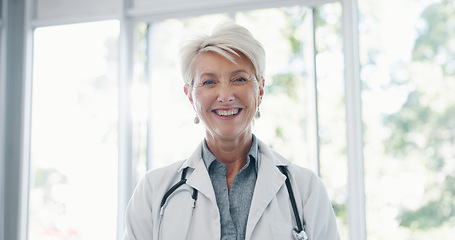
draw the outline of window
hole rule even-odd
[[[346,216],[347,184],[346,128],[342,39],[341,2],[325,3],[315,7],[296,6],[277,8],[262,8],[282,4],[266,1],[258,1],[258,9],[250,10],[252,5],[222,1],[209,8],[181,12],[179,8],[174,9],[168,3],[161,14],[149,9],[142,9],[140,4],[108,6],[102,10],[122,7],[128,18],[119,20],[36,28],[33,32],[33,74],[31,136],[31,175],[28,228],[28,239],[120,239],[117,228],[123,220],[123,207],[122,196],[128,195],[129,176],[134,184],[147,169],[159,167],[187,157],[204,136],[202,127],[193,125],[194,112],[184,93],[178,61],[178,52],[181,38],[194,32],[208,32],[222,19],[232,18],[249,29],[266,47],[266,94],[261,108],[262,118],[256,121],[253,132],[259,137],[293,162],[313,170],[321,175],[334,206],[342,239],[349,239]],[[86,15],[68,5],[45,7],[52,2],[43,1],[33,17],[26,18],[27,26],[40,26],[98,19],[93,12]],[[124,31],[135,35],[123,43],[117,52],[120,26],[125,26]],[[125,67],[132,80],[118,79],[119,68]],[[118,16],[117,11],[102,13],[102,20]],[[121,60],[132,59],[132,70],[122,65],[127,61],[119,61],[119,54]],[[133,175],[119,166],[133,166]],[[198,16],[178,19],[174,16]],[[170,151],[177,145],[181,151]],[[149,17],[155,21],[143,21]]]
[[[364,2],[360,1],[360,51],[362,63],[363,98],[363,115],[365,127],[365,187],[368,237],[372,239],[455,239],[455,205],[453,200],[455,196],[455,164],[455,108],[455,77],[454,46],[455,32],[453,26],[455,22],[455,6],[452,1],[437,0],[416,2],[402,1],[394,1],[395,8],[386,8],[382,5],[376,6],[370,1]]]
[[[117,126],[118,111],[117,74],[117,40],[119,32],[118,20],[92,23],[37,28],[34,35],[34,54],[31,149],[31,178],[29,212],[29,240],[52,239],[115,239],[117,220]]]
[[[338,219],[338,225],[341,239],[348,239],[349,237],[347,222],[346,207],[348,195],[348,161],[346,151],[347,146],[346,139],[346,119],[344,65],[342,27],[341,22],[342,12],[341,3],[332,3],[323,5],[315,9],[316,26],[315,44],[317,52],[315,65],[316,69],[317,85],[308,88],[314,91],[315,86],[317,92],[318,118],[317,134],[319,138],[320,151],[320,175],[327,188],[333,206]]]

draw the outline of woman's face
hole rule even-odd
[[[220,137],[226,139],[230,139],[251,134],[251,123],[261,102],[263,94],[264,82],[261,78],[258,82],[255,76],[254,68],[249,60],[242,54],[235,57],[235,64],[219,54],[211,52],[200,54],[196,59],[194,65],[194,78],[193,87],[185,86],[185,91],[195,110],[205,126],[208,134],[214,137]]]

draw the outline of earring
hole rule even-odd
[[[256,118],[260,118],[261,116],[261,114],[259,109],[258,107],[256,114]]]
[[[200,119],[197,114],[194,119],[194,123],[197,124],[201,123],[200,122]]]

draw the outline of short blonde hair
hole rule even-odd
[[[247,29],[231,21],[226,21],[218,24],[214,29],[211,35],[201,35],[187,42],[181,49],[181,70],[185,84],[192,86],[194,78],[193,67],[195,59],[202,53],[210,52],[214,52],[222,56],[235,63],[233,56],[240,56],[239,53],[241,53],[249,59],[255,70],[255,75],[258,80],[261,79],[264,73],[265,65],[265,52],[261,43],[257,41]]]

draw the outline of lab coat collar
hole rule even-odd
[[[290,164],[290,162],[280,155],[272,150],[267,144],[258,139],[259,146],[258,163],[258,175],[252,200],[247,224],[246,235],[246,239],[250,239],[254,229],[269,203],[274,199],[277,193],[284,184],[286,178],[279,170],[276,166],[286,166]],[[216,207],[217,205],[215,195],[208,172],[201,156],[202,146],[203,142],[202,141],[190,157],[181,165],[179,172],[188,167],[192,169],[189,173],[187,183],[209,198]]]
[[[271,150],[271,148],[261,141],[259,141],[258,177],[256,183],[247,224],[246,235],[246,239],[250,239],[254,229],[269,203],[275,198],[278,191],[284,185],[286,177],[280,172],[277,166],[284,165],[288,165],[290,162]]]
[[[290,164],[290,162],[286,159],[277,153],[272,150],[268,145],[259,139],[257,137],[258,145],[259,155],[263,155],[268,156],[268,159],[272,161],[272,163],[276,166],[286,166]],[[203,139],[200,143],[195,150],[186,161],[185,160],[179,170],[180,173],[184,168],[189,167],[193,169],[195,169],[200,163],[198,162],[203,161],[202,158],[201,152],[202,153]]]
[[[180,173],[184,168],[190,167],[189,172],[187,179],[187,184],[194,188],[211,200],[216,207],[216,199],[212,184],[211,185],[211,180],[201,155],[202,151],[202,146],[203,142],[201,142],[196,149],[190,156],[182,165],[179,170]]]
[[[184,168],[188,167],[194,169],[198,166],[200,160],[201,161],[202,161],[202,157],[201,152],[202,154],[202,149],[203,141],[201,141],[201,142],[197,147],[195,151],[184,161],[182,165],[178,171],[181,172]]]

